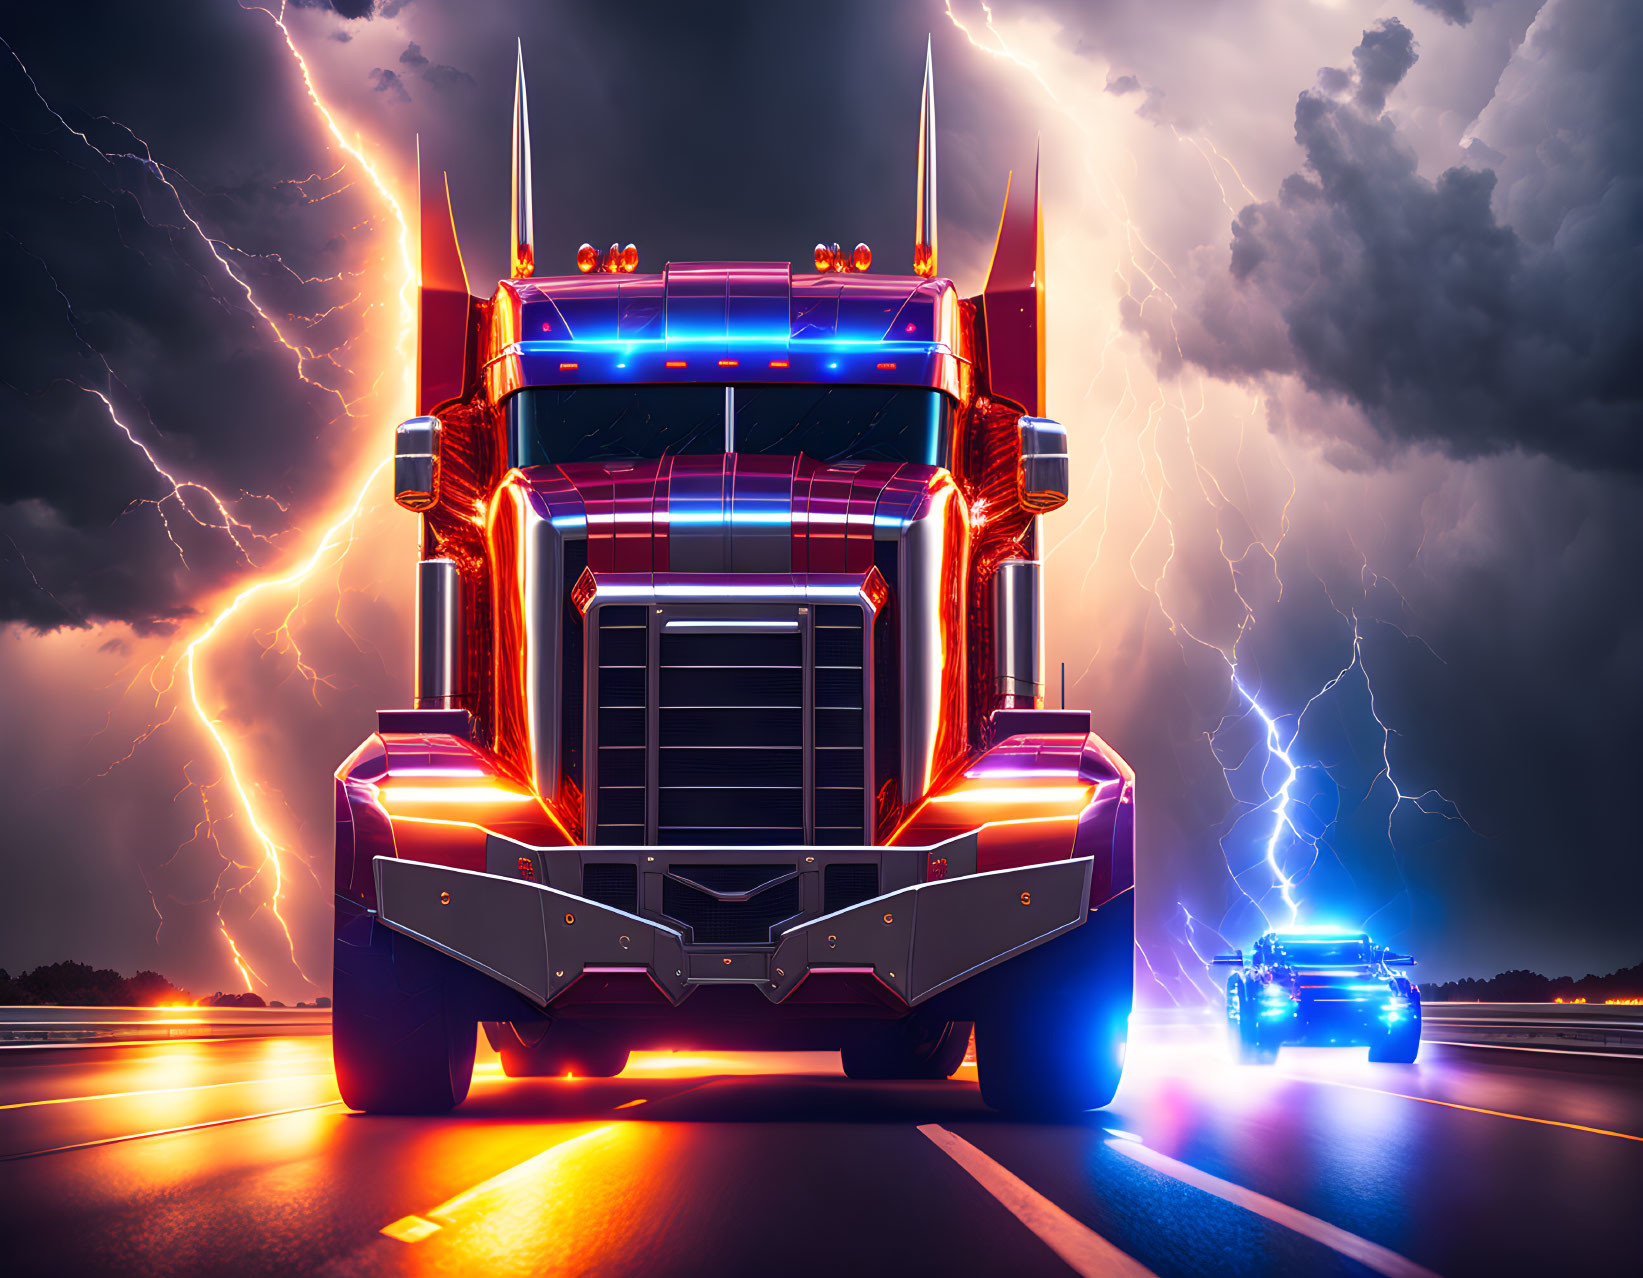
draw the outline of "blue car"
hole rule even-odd
[[[1394,954],[1374,944],[1367,933],[1314,930],[1270,931],[1258,939],[1247,959],[1242,950],[1214,957],[1213,964],[1239,968],[1227,981],[1226,1010],[1231,1048],[1240,1063],[1271,1064],[1282,1045],[1367,1045],[1371,1061],[1412,1063],[1420,1047],[1421,1008],[1418,988],[1395,968],[1414,965],[1413,957]]]

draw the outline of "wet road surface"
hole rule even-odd
[[[614,1080],[506,1079],[485,1046],[470,1100],[452,1115],[434,1119],[354,1116],[338,1102],[324,1036],[0,1050],[0,1268],[9,1273],[318,1273],[827,1274],[1584,1274],[1637,1272],[1637,1205],[1643,1201],[1643,1059],[1426,1044],[1417,1065],[1370,1065],[1362,1049],[1285,1049],[1276,1067],[1232,1066],[1213,1042],[1159,1041],[1134,1046],[1124,1085],[1112,1107],[1066,1125],[1006,1121],[982,1107],[969,1064],[947,1083],[853,1083],[828,1054],[641,1054]]]

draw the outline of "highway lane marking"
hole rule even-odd
[[[53,1154],[99,1147],[159,1136],[189,1132],[249,1121],[317,1110],[344,1104],[340,1099],[317,1104],[239,1116],[137,1133],[132,1133],[56,1147],[0,1156],[0,1162],[21,1160]]]
[[[1566,1122],[1494,1110],[1426,1097],[1400,1093],[1339,1080],[1326,1079],[1285,1073],[1280,1076],[1291,1080],[1340,1087],[1441,1106],[1462,1111],[1517,1120],[1529,1123],[1563,1128],[1643,1143],[1642,1136]]]
[[[562,1141],[442,1202],[422,1215],[407,1215],[381,1228],[379,1233],[405,1243],[417,1243],[433,1235],[472,1202],[496,1190],[526,1178],[549,1165],[567,1150],[618,1130],[620,1124],[605,1124]]]
[[[412,1244],[423,1241],[437,1232],[458,1212],[475,1200],[499,1188],[523,1178],[533,1170],[545,1166],[567,1149],[592,1138],[617,1130],[619,1124],[604,1125],[561,1142],[447,1200],[421,1215],[407,1215],[381,1228],[380,1233],[401,1242]],[[716,1076],[658,1099],[669,1100],[722,1080]],[[612,1108],[625,1109],[645,1104],[652,1098],[635,1098]]]
[[[1534,1047],[1505,1044],[1423,1039],[1423,1044],[1501,1050],[1605,1059],[1623,1059],[1643,1062],[1643,1055],[1636,1053],[1590,1051],[1586,1049]]]
[[[441,1229],[440,1225],[417,1215],[408,1215],[383,1227],[379,1232],[389,1237],[405,1243],[414,1243],[419,1242]]]
[[[315,1079],[333,1077],[333,1071],[327,1070],[322,1073],[282,1076],[267,1079],[239,1080],[218,1083],[165,1088],[140,1089],[122,1092],[71,1097],[45,1099],[23,1102],[0,1104],[0,1111],[42,1106],[123,1099],[142,1096],[174,1094],[228,1087],[258,1085],[292,1081],[307,1081]]]
[[[952,1159],[1083,1278],[1157,1278],[1150,1271],[1126,1253],[1058,1207],[976,1147],[938,1124],[925,1124],[917,1129]]]
[[[1435,1273],[1386,1248],[1269,1197],[1201,1171],[1131,1139],[1107,1140],[1108,1147],[1132,1160],[1249,1211],[1322,1244],[1388,1278],[1438,1278]]]

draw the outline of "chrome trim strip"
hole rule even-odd
[[[563,703],[562,630],[560,614],[565,590],[564,547],[565,533],[527,497],[522,503],[520,541],[523,599],[527,716],[534,788],[543,799],[550,802],[558,795],[561,779],[561,707]]]

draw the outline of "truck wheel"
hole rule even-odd
[[[1121,1015],[1099,1006],[1077,1014],[1047,1015],[1028,1009],[985,1017],[976,1023],[978,1074],[982,1099],[990,1107],[1007,1113],[1040,1117],[1068,1117],[1110,1104],[1119,1084],[1127,1038],[1127,1007]]]
[[[1278,1046],[1262,1034],[1255,1002],[1244,982],[1235,978],[1229,983],[1228,996],[1229,1039],[1237,1063],[1269,1065],[1275,1063],[1278,1055]]]
[[[500,1055],[504,1074],[509,1077],[612,1077],[620,1074],[627,1065],[630,1052],[611,1036],[595,1028],[566,1022],[523,1022],[487,1026],[487,1033]]]
[[[440,956],[415,943],[398,938],[375,920],[364,916],[338,932],[334,950],[333,1005],[333,1057],[339,1091],[348,1108],[369,1113],[435,1113],[449,1110],[464,1101],[471,1083],[476,1049],[477,1020],[464,1016],[447,987],[447,973]]]
[[[893,1025],[877,1027],[869,1034],[845,1044],[840,1052],[845,1074],[852,1079],[873,1080],[896,1079],[946,1080],[958,1068],[968,1047],[972,1022],[936,1022],[910,1017]]]
[[[1383,1028],[1371,1039],[1368,1055],[1369,1061],[1388,1063],[1413,1063],[1418,1055],[1420,1044],[1420,1023],[1419,1012],[1416,1008],[1413,1018],[1402,1022],[1394,1027]]]

